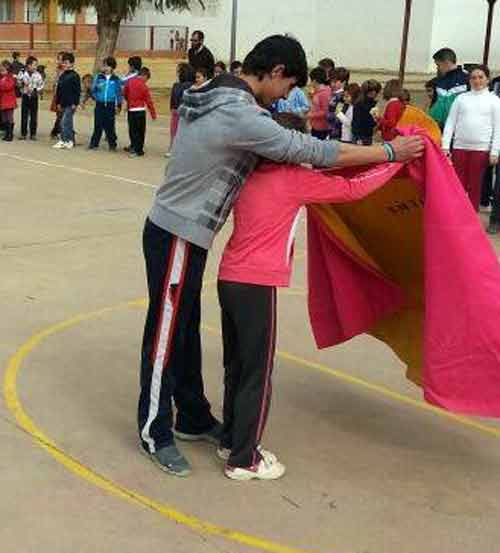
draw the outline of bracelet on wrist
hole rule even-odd
[[[396,160],[396,153],[393,146],[388,142],[383,142],[383,147],[387,155],[388,161],[389,162],[395,162]]]

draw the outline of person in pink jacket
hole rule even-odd
[[[309,120],[311,127],[311,134],[315,137],[324,140],[328,138],[330,128],[328,120],[329,106],[332,96],[332,92],[327,76],[326,71],[319,66],[311,71],[310,78],[313,92],[312,97],[312,107],[308,115]]]
[[[222,318],[225,378],[223,434],[218,454],[226,463],[224,472],[227,477],[236,480],[271,480],[279,478],[285,473],[285,468],[273,454],[261,448],[260,443],[268,415],[271,393],[271,378],[275,350],[276,328],[276,287],[288,287],[290,283],[294,245],[294,235],[301,207],[311,203],[349,202],[365,197],[384,183],[402,166],[398,163],[386,163],[351,178],[329,175],[303,167],[263,161],[250,178],[240,194],[234,209],[234,227],[232,235],[225,248],[219,269],[218,289]],[[283,126],[305,132],[305,122],[301,117],[290,113],[275,114],[275,119]]]

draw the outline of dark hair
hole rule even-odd
[[[12,71],[12,63],[8,60],[3,60],[0,65],[2,65],[7,71],[7,72],[11,73]]]
[[[228,71],[227,70],[227,67],[225,63],[222,61],[217,61],[214,66],[214,67],[218,67],[224,72]]]
[[[372,92],[380,93],[382,89],[381,83],[374,79],[369,79],[361,84],[360,102],[365,102],[368,98],[368,94]]]
[[[82,82],[89,78],[93,80],[93,75],[89,73],[85,74],[81,77],[81,80]]]
[[[192,35],[197,35],[200,40],[203,41],[204,41],[205,37],[205,35],[203,31],[199,30],[194,30],[196,31],[193,31]]]
[[[307,130],[307,120],[294,113],[286,112],[279,113],[275,112],[272,117],[279,125],[287,129],[294,130],[306,134]]]
[[[289,36],[277,35],[273,35],[258,43],[246,57],[243,64],[243,72],[244,74],[257,76],[261,81],[267,73],[268,76],[277,65],[284,65],[284,76],[290,78],[296,78],[298,87],[304,87],[307,83],[307,62],[305,53],[301,44],[295,39]]]
[[[348,83],[350,79],[350,73],[348,69],[344,67],[337,67],[333,72],[331,77],[332,81],[338,81],[342,83],[348,84]]]
[[[61,58],[61,60],[66,52],[64,51],[59,51],[56,56],[57,58]]]
[[[133,56],[128,59],[128,65],[133,69],[138,72],[141,70],[142,66],[142,58],[139,56]]]
[[[25,62],[26,67],[27,66],[30,65],[35,62],[38,62],[38,59],[36,57],[32,56],[28,56]]]
[[[425,83],[425,88],[427,89],[431,89],[435,90],[437,78],[433,78]]]
[[[109,56],[103,59],[103,65],[105,65],[115,70],[117,66],[117,63],[115,58],[111,56]]]
[[[322,68],[326,71],[328,76],[332,76],[331,75],[335,69],[335,63],[333,59],[329,58],[323,58],[318,62],[318,66]]]
[[[12,54],[12,58],[15,60],[20,57],[21,53],[17,51],[13,51]]]
[[[345,93],[349,94],[350,95],[352,100],[352,104],[354,104],[358,102],[361,92],[361,87],[356,83],[352,83],[347,86]]]
[[[68,61],[72,64],[76,63],[75,62],[75,57],[73,53],[69,52],[65,52],[62,56],[62,61]]]
[[[42,76],[45,73],[46,67],[45,65],[38,65],[38,71]]]
[[[402,88],[401,83],[399,79],[390,79],[385,85],[383,92],[383,97],[385,100],[389,100],[392,98],[399,98],[402,92]]]
[[[230,72],[232,72],[239,68],[243,67],[243,65],[240,61],[236,60],[230,64]]]
[[[311,80],[311,81],[315,81],[321,84],[328,84],[329,80],[326,71],[321,67],[316,67],[310,72],[309,76]]]
[[[473,66],[469,69],[469,73],[471,76],[473,71],[482,71],[489,80],[490,76],[490,70],[487,65],[480,64],[478,64]]]
[[[456,64],[457,62],[457,57],[455,51],[449,48],[443,48],[439,50],[433,55],[433,57],[434,61],[439,62],[448,62],[446,61]]]
[[[400,100],[405,103],[410,103],[411,101],[411,94],[409,90],[405,88],[403,88],[399,97]]]
[[[199,73],[203,75],[206,78],[208,78],[209,74],[209,72],[207,68],[203,67],[197,67],[195,70],[195,76]]]
[[[190,83],[194,82],[195,78],[195,71],[193,67],[189,64],[184,62],[178,63],[177,69],[179,82],[182,83],[190,82]]]
[[[139,70],[139,75],[142,76],[146,76],[149,80],[151,77],[151,72],[149,68],[145,66]]]

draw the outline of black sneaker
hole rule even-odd
[[[140,445],[140,451],[146,456],[157,466],[163,471],[178,477],[186,477],[190,475],[192,471],[190,464],[187,460],[177,448],[175,444],[165,447],[154,453],[151,453],[145,450],[141,443]]]
[[[87,148],[87,150],[97,150],[98,148],[98,146],[90,144],[89,144]]]
[[[180,440],[189,442],[204,441],[212,444],[219,445],[222,437],[223,427],[221,423],[217,422],[210,430],[204,433],[194,434],[184,433],[174,429],[173,432],[174,436]]]
[[[109,151],[112,152],[116,152],[117,150],[117,146],[115,145],[110,145],[109,147]]]
[[[37,141],[37,137],[35,135],[31,135],[30,138],[31,141]]]
[[[20,140],[24,141],[28,139],[27,138],[25,135],[21,135],[20,137],[19,135],[19,140]]]

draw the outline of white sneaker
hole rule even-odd
[[[62,149],[66,147],[66,143],[64,141],[60,140],[59,141],[55,143],[52,147],[55,149]]]
[[[75,148],[74,147],[74,142],[70,141],[64,143],[64,148],[69,149]]]
[[[286,473],[286,467],[277,460],[276,456],[269,452],[262,453],[261,451],[262,458],[256,466],[246,468],[226,466],[224,470],[225,475],[230,479],[240,481],[249,481],[254,479],[263,480],[275,480],[280,478]]]
[[[218,447],[216,453],[217,457],[221,460],[227,462],[231,454],[231,450],[226,448]],[[269,451],[265,450],[260,444],[257,448],[261,456],[265,458],[271,462],[276,462],[277,458],[274,454]]]
[[[170,158],[172,155],[173,154],[169,151],[165,153],[164,156],[166,158]]]

